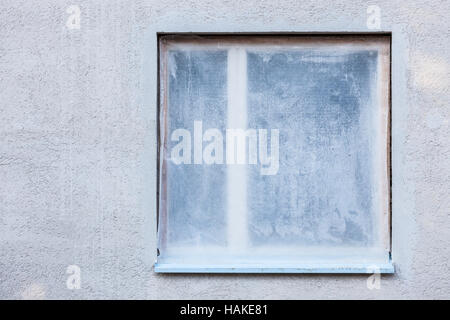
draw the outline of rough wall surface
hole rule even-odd
[[[183,0],[151,1],[38,1],[2,0],[0,9],[0,298],[94,299],[99,298],[141,298],[145,299],[188,298],[272,298],[276,299],[327,298],[450,298],[449,258],[450,254],[450,116],[449,1],[379,1],[372,3],[361,1],[187,1]],[[368,290],[367,275],[162,275],[153,273],[152,266],[155,257],[154,204],[155,177],[147,162],[154,162],[155,102],[144,98],[145,35],[154,23],[176,25],[181,31],[185,25],[210,26],[239,26],[239,30],[257,31],[259,26],[280,26],[280,30],[367,31],[367,7],[372,4],[381,8],[381,29],[393,32],[393,44],[399,58],[393,60],[393,257],[397,272],[391,276],[382,276],[380,289]],[[69,290],[66,285],[68,265],[78,265],[81,271],[81,289]],[[68,9],[73,3],[81,8],[80,29],[67,29]],[[401,34],[403,41],[396,45],[397,34]]]

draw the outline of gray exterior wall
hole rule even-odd
[[[388,1],[224,1],[29,1],[3,0],[0,7],[0,298],[94,299],[101,298],[183,299],[222,298],[294,299],[311,298],[397,298],[450,298],[449,256],[450,252],[450,120],[449,1],[406,2]],[[156,129],[156,31],[233,32],[358,32],[391,31],[393,35],[392,95],[393,241],[393,258],[397,273],[381,277],[380,289],[367,289],[367,275],[261,275],[155,274],[152,269],[156,251],[155,213],[156,159],[155,135]],[[378,5],[381,10],[381,30],[368,30],[366,22],[368,5]],[[81,271],[81,289],[69,290],[66,285],[68,265],[78,265]],[[67,29],[67,9],[72,3],[82,8],[80,29]]]

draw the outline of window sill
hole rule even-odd
[[[274,274],[291,273],[318,274],[370,274],[374,273],[391,274],[395,272],[393,263],[389,262],[384,264],[355,264],[351,265],[331,264],[322,265],[318,264],[309,264],[294,266],[271,266],[259,267],[255,265],[246,264],[226,265],[186,265],[162,263],[156,263],[154,267],[155,272],[160,273],[270,273]]]

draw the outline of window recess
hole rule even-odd
[[[390,117],[390,35],[265,36],[211,36],[164,35],[159,37],[159,127],[158,260],[155,266],[157,272],[326,273],[390,273],[394,271],[390,256]]]

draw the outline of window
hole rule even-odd
[[[159,71],[160,100],[159,123],[158,259],[155,270],[161,272],[369,272],[367,268],[378,268],[378,272],[394,272],[390,260],[390,194],[389,143],[390,37],[385,35],[267,36],[212,36],[162,35],[159,39],[160,64]]]

